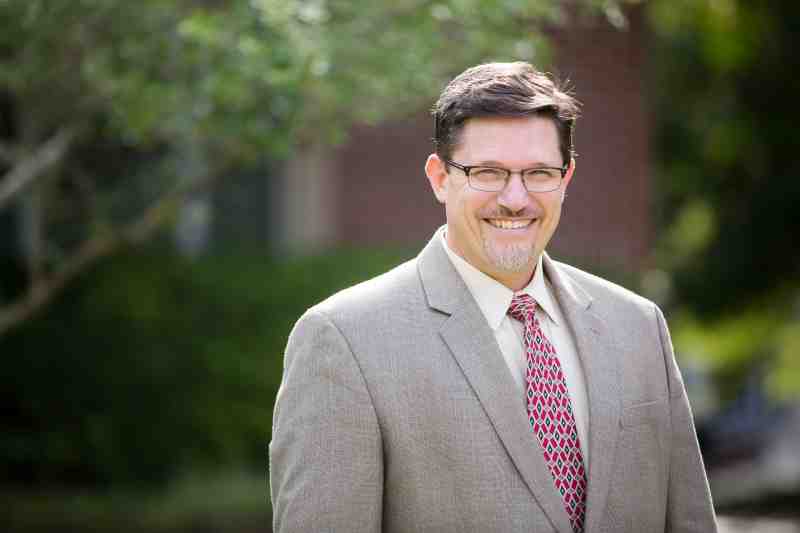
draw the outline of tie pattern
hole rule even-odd
[[[552,475],[555,488],[560,494],[574,532],[581,533],[584,527],[587,479],[575,421],[564,375],[554,347],[542,333],[539,321],[535,314],[536,302],[528,294],[518,294],[513,298],[507,314],[524,324],[524,341],[527,358],[526,385],[527,411],[530,425],[541,446],[545,461]]]

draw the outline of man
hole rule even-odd
[[[687,399],[662,314],[654,304],[608,282],[550,259],[544,250],[558,224],[565,192],[576,171],[571,137],[578,104],[528,63],[478,65],[457,76],[444,90],[435,107],[436,152],[429,157],[424,168],[435,196],[445,207],[447,221],[417,258],[383,275],[339,293],[305,313],[289,336],[282,384],[277,397],[270,448],[272,497],[275,531],[500,532],[715,532],[714,514]]]

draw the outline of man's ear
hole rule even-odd
[[[568,186],[573,176],[575,169],[576,164],[574,158],[571,158],[569,166],[565,175],[562,182],[562,202],[566,194],[567,186]]]
[[[448,184],[445,164],[439,156],[435,153],[428,156],[425,165],[425,172],[435,196],[440,203],[446,203],[447,195],[447,188]]]

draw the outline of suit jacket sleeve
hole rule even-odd
[[[700,453],[693,420],[683,381],[674,356],[671,340],[662,312],[656,308],[661,343],[667,369],[671,423],[670,464],[667,503],[666,531],[677,533],[717,532],[714,512],[704,466]]]
[[[315,531],[378,532],[381,528],[383,478],[382,445],[375,411],[360,368],[345,338],[329,318],[320,312],[311,310],[300,319],[291,333],[285,355],[283,377],[276,401],[270,447],[270,480],[274,530],[278,532]]]

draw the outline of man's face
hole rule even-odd
[[[574,171],[573,161],[560,187],[556,191],[532,193],[527,191],[518,172],[512,175],[505,189],[499,192],[483,192],[471,188],[463,172],[451,166],[447,172],[443,161],[433,153],[426,162],[426,173],[438,200],[445,204],[446,210],[448,245],[459,255],[475,267],[514,290],[522,288],[529,282],[539,257],[551,238],[559,222],[563,195]],[[484,165],[517,170],[540,166],[559,167],[563,165],[556,126],[549,118],[532,116],[516,118],[498,117],[477,118],[468,120],[462,129],[460,142],[452,154],[452,160],[463,165]]]

